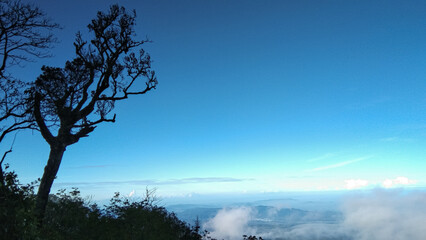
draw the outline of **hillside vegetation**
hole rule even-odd
[[[111,199],[108,205],[101,207],[96,204],[82,198],[78,190],[74,189],[69,192],[62,190],[50,195],[43,226],[39,230],[34,213],[35,200],[34,187],[35,183],[21,186],[14,172],[5,172],[0,187],[0,233],[1,239],[53,239],[57,240],[66,239],[120,239],[181,240],[197,240],[203,237],[199,232],[199,226],[193,227],[177,218],[174,213],[170,213],[163,207],[155,205],[155,199],[151,192],[147,192],[145,198],[136,200],[121,196],[118,192]]]

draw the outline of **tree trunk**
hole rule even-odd
[[[46,206],[48,202],[48,199],[51,188],[58,171],[64,153],[66,149],[62,144],[50,145],[50,151],[49,158],[42,177],[38,191],[36,199],[36,206],[35,213],[40,227],[41,227],[45,213]]]

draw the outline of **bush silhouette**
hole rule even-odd
[[[69,192],[63,189],[54,194],[49,196],[49,200],[44,218],[44,223],[41,229],[37,229],[37,220],[34,213],[35,205],[35,196],[33,191],[35,183],[24,185],[20,184],[15,173],[4,171],[0,189],[0,236],[4,239],[53,239],[57,240],[86,239],[119,239],[180,240],[199,240],[203,238],[198,233],[198,229],[178,219],[174,213],[169,212],[163,207],[157,206],[153,192],[148,192],[144,198],[138,199],[123,197],[118,193],[111,199],[109,204],[102,209],[96,204],[82,198],[78,189],[74,188]]]

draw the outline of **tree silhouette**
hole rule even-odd
[[[107,116],[115,106],[115,101],[127,99],[130,95],[139,95],[144,94],[156,87],[157,83],[154,71],[151,70],[151,57],[140,47],[148,40],[134,41],[135,11],[128,13],[123,6],[112,5],[107,13],[98,12],[97,16],[88,26],[89,32],[94,36],[89,42],[84,40],[81,33],[77,33],[74,44],[76,56],[72,61],[67,61],[64,68],[50,67],[43,66],[42,74],[38,77],[30,91],[34,118],[43,137],[50,146],[50,154],[38,189],[36,205],[36,212],[41,225],[50,190],[61,163],[62,158],[67,146],[77,143],[81,137],[86,137],[94,130],[97,125],[103,122],[115,122],[115,114],[111,117]],[[144,83],[138,84],[143,79]]]
[[[51,22],[40,9],[29,4],[23,4],[19,1],[4,0],[0,0],[0,99],[0,142],[4,139],[5,135],[13,131],[27,127],[32,122],[28,119],[23,119],[26,113],[24,106],[22,91],[25,87],[24,83],[13,76],[8,69],[14,66],[21,66],[25,62],[32,61],[34,57],[39,58],[50,56],[47,51],[55,40],[51,32],[52,29],[58,28],[58,25]]]
[[[51,31],[59,27],[58,25],[51,22],[39,8],[29,4],[24,4],[19,1],[7,0],[0,0],[0,143],[3,141],[6,135],[14,131],[34,127],[34,122],[28,116],[29,111],[26,107],[23,91],[27,85],[24,82],[14,77],[10,70],[15,66],[21,66],[26,62],[32,61],[35,58],[49,57],[48,50],[55,41]],[[6,156],[11,150],[5,152],[0,162],[0,176],[3,172],[2,164]]]

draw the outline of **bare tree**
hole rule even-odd
[[[0,0],[0,98],[0,121],[2,125],[0,127],[0,142],[4,139],[5,135],[13,131],[27,127],[32,122],[27,119],[22,119],[25,113],[22,91],[25,87],[24,83],[12,76],[13,75],[7,70],[16,65],[21,65],[25,62],[31,61],[35,58],[40,58],[49,56],[48,51],[55,39],[51,31],[59,26],[51,22],[40,9],[29,4],[23,4],[19,1],[5,0]]]
[[[5,136],[10,133],[17,130],[29,128],[35,126],[34,122],[31,118],[27,117],[30,112],[25,106],[25,101],[23,92],[26,87],[25,83],[13,76],[10,69],[16,66],[21,66],[26,62],[32,61],[35,58],[41,58],[49,56],[48,50],[55,41],[51,30],[58,28],[57,24],[52,23],[40,9],[30,4],[24,4],[17,0],[0,0],[0,143],[4,140]],[[0,164],[0,173],[2,176],[2,164],[5,157],[12,149],[12,148],[4,154]]]
[[[134,40],[135,12],[128,12],[122,7],[113,4],[107,13],[98,12],[97,16],[88,26],[89,32],[94,36],[89,42],[84,40],[81,33],[77,33],[74,45],[77,56],[71,61],[66,62],[65,67],[61,68],[53,67],[42,67],[43,73],[39,76],[31,90],[33,105],[33,114],[42,136],[50,146],[50,154],[40,184],[37,195],[36,210],[40,223],[43,219],[49,193],[59,168],[64,152],[68,146],[78,142],[80,138],[85,137],[95,129],[96,125],[105,122],[115,122],[115,115],[108,117],[109,113],[113,110],[116,101],[126,99],[131,95],[139,95],[144,94],[156,87],[157,83],[154,71],[151,70],[151,60],[149,55],[145,53],[141,46],[146,40],[140,41]],[[138,83],[143,80],[142,84]]]

